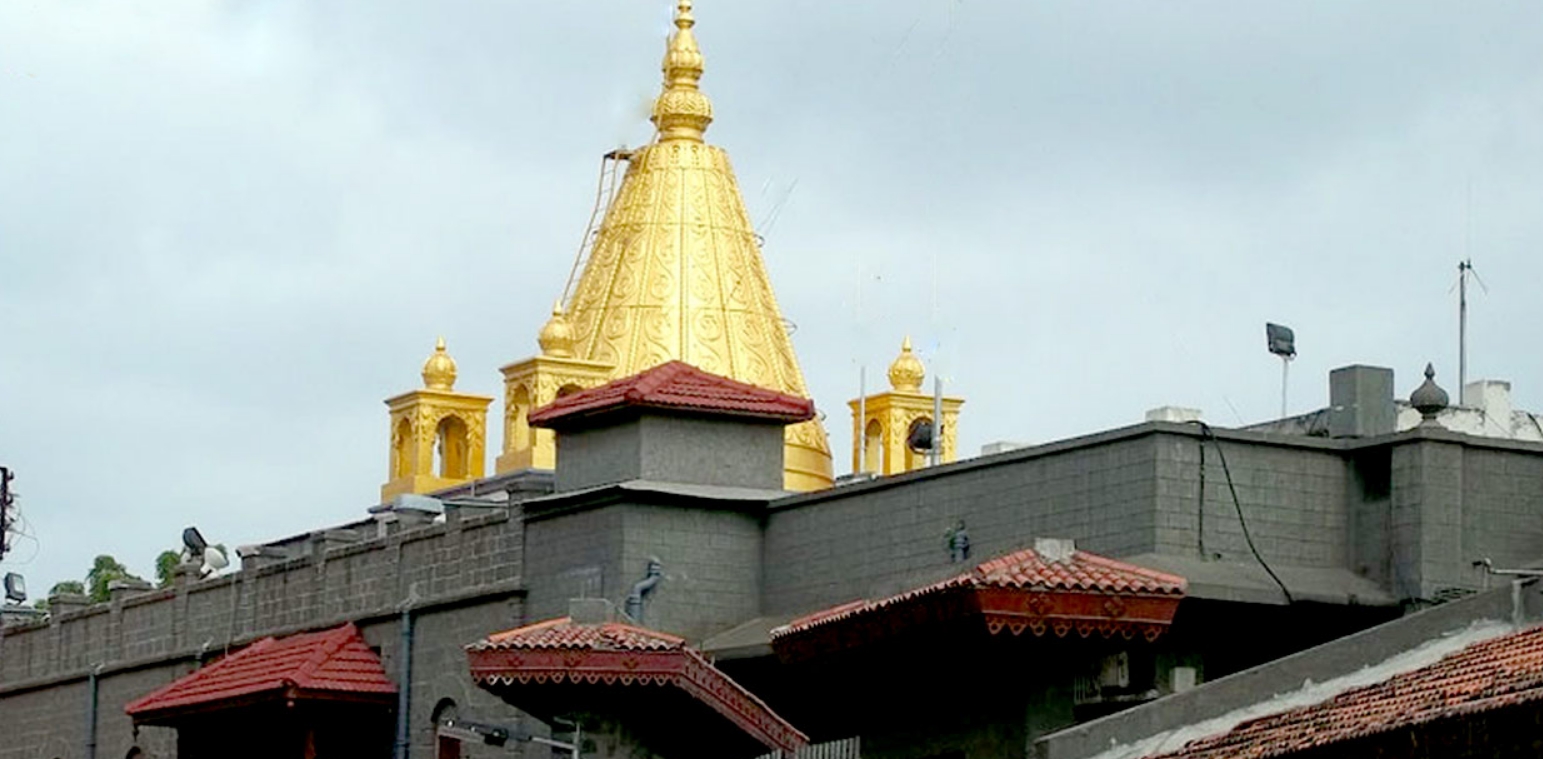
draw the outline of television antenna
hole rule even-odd
[[[1489,293],[1487,287],[1477,273],[1473,265],[1470,257],[1458,262],[1459,279],[1454,286],[1459,292],[1459,375],[1458,394],[1460,405],[1466,382],[1467,346],[1466,338],[1467,326],[1467,284],[1470,276],[1485,294]]]

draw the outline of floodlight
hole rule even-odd
[[[203,556],[208,545],[196,527],[189,527],[183,530],[182,537],[183,543],[189,556],[197,558]]]
[[[1266,323],[1267,347],[1270,353],[1287,358],[1293,357],[1297,354],[1294,345],[1294,332],[1289,327],[1273,323]]]
[[[14,572],[9,572],[4,577],[3,583],[4,587],[4,593],[6,600],[18,604],[23,603],[28,599],[23,576]]]

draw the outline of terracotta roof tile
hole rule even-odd
[[[562,617],[495,634],[467,648],[470,650],[523,649],[547,648],[616,651],[660,651],[685,649],[685,642],[682,638],[618,622],[611,622],[589,625],[573,624],[570,617]]]
[[[485,689],[536,688],[563,683],[604,688],[665,685],[675,687],[714,711],[769,748],[792,754],[807,743],[807,737],[771,710],[762,700],[718,669],[699,652],[687,646],[683,638],[620,622],[580,624],[566,616],[495,634],[466,647],[472,679]]]
[[[282,639],[264,638],[128,704],[124,711],[136,717],[194,707],[209,706],[223,701],[269,693],[281,693],[292,687],[303,693],[396,694],[396,687],[386,676],[379,659],[351,623],[331,630],[293,635]]]
[[[1161,755],[1175,759],[1212,759],[1231,758],[1264,759],[1430,722],[1445,717],[1485,711],[1543,699],[1543,627],[1536,627],[1473,644],[1431,665],[1390,677],[1382,682],[1349,690],[1327,701],[1244,722],[1227,733],[1192,741],[1177,751]]]
[[[796,618],[787,625],[771,631],[774,638],[791,634],[955,588],[1084,591],[1151,595],[1182,596],[1188,587],[1184,578],[1111,559],[1084,551],[1075,551],[1064,561],[1047,560],[1032,549],[1024,549],[982,563],[967,573],[876,601],[853,601]]]
[[[811,400],[759,387],[709,373],[681,361],[671,361],[630,377],[568,395],[532,412],[529,417],[530,425],[548,427],[570,420],[630,408],[650,408],[693,413],[710,413],[792,423],[810,420],[816,414]]]

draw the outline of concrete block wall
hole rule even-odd
[[[87,674],[100,665],[99,756],[123,756],[133,744],[124,704],[191,671],[195,661],[260,637],[331,626],[350,619],[360,622],[371,642],[381,646],[389,676],[398,676],[389,657],[395,650],[395,611],[410,594],[426,609],[423,625],[428,629],[415,652],[425,663],[414,670],[463,678],[458,694],[470,688],[461,647],[497,630],[518,626],[523,620],[523,520],[517,505],[512,515],[503,511],[455,518],[441,524],[345,544],[309,555],[177,588],[158,590],[50,618],[45,624],[6,629],[0,640],[0,714],[38,715],[41,738],[0,741],[0,757],[83,756]],[[157,730],[147,728],[139,745],[159,756],[174,756],[170,743],[158,748]],[[485,703],[478,695],[467,695],[468,703]],[[60,752],[47,753],[62,735]]]
[[[1543,454],[1534,444],[1508,444],[1460,437],[1447,433],[1416,430],[1416,434],[1393,446],[1391,454],[1392,480],[1389,534],[1393,581],[1402,598],[1435,600],[1453,592],[1483,590],[1493,582],[1474,562],[1487,557],[1502,569],[1529,566],[1543,559]]]
[[[1165,433],[1155,436],[1157,489],[1156,508],[1157,552],[1241,562],[1255,561],[1245,542],[1238,504],[1257,548],[1267,561],[1299,566],[1348,567],[1350,552],[1350,512],[1347,505],[1352,480],[1348,463],[1339,448],[1310,439],[1286,439],[1218,432],[1214,442],[1195,435]],[[1225,456],[1239,501],[1235,506],[1221,460]],[[1204,448],[1204,501],[1200,500],[1202,444]]]
[[[664,578],[647,599],[642,621],[645,625],[698,641],[759,615],[762,578],[762,528],[759,516],[733,511],[632,504],[623,510],[622,597],[614,600],[623,601],[632,584],[643,578],[649,557],[658,557],[663,564]],[[783,443],[779,434],[774,441],[779,452]]]
[[[925,578],[937,579],[984,559],[1031,545],[1035,537],[1071,537],[1084,549],[1114,557],[1157,550],[1157,438],[1137,427],[966,462],[776,502],[768,514],[765,538],[763,614],[794,615],[842,602],[902,591]],[[963,518],[972,544],[972,563],[951,565],[945,533]]]
[[[529,607],[532,621],[567,615],[569,600],[580,596],[606,598],[621,611],[632,586],[644,577],[650,556],[660,558],[665,577],[648,599],[643,622],[648,627],[698,640],[759,615],[762,569],[762,530],[760,516],[738,511],[614,502],[603,506],[533,518],[528,524]]]

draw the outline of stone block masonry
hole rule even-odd
[[[0,639],[0,712],[6,718],[6,740],[0,742],[0,759],[85,757],[91,672],[98,671],[97,757],[123,756],[135,745],[159,757],[175,756],[175,733],[165,728],[141,728],[137,740],[123,708],[126,703],[193,670],[197,665],[253,640],[355,621],[380,653],[389,675],[397,676],[399,608],[411,595],[418,617],[415,640],[412,723],[427,728],[434,705],[444,698],[497,719],[514,720],[514,711],[470,684],[461,646],[524,621],[524,523],[518,505],[490,513],[460,515],[446,522],[328,547],[318,542],[317,551],[222,577],[134,595],[49,618],[45,623],[5,629]],[[414,730],[415,751],[431,751],[432,731]]]

